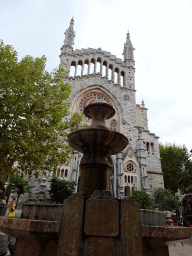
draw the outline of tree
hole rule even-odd
[[[17,53],[11,45],[4,45],[3,41],[0,41],[0,167],[1,173],[7,171],[12,174],[18,170],[30,175],[35,172],[36,177],[40,174],[40,170],[54,171],[61,161],[66,161],[71,150],[67,142],[67,135],[70,130],[74,130],[78,123],[82,120],[82,116],[76,114],[69,118],[69,103],[68,98],[71,92],[71,86],[62,80],[68,76],[61,66],[50,73],[45,70],[46,59],[45,56],[35,59],[28,55],[18,62]]]
[[[185,146],[183,146],[183,147],[170,144],[163,145],[159,145],[160,150],[160,154],[162,161],[161,160],[162,167],[162,171],[164,175],[164,178],[165,188],[171,190],[174,194],[179,189],[183,190],[192,183],[192,165],[191,156],[187,150]]]
[[[51,200],[57,203],[61,203],[62,204],[65,199],[72,195],[73,195],[74,189],[75,191],[75,186],[78,185],[74,182],[67,181],[65,180],[61,180],[56,176],[54,175],[50,181],[50,188],[49,192],[51,196]]]
[[[174,211],[178,210],[182,208],[182,204],[180,200],[179,202],[179,197],[173,195],[169,190],[158,188],[153,193],[154,203],[156,207],[158,210],[163,211]]]
[[[27,180],[24,179],[22,175],[20,175],[17,173],[13,174],[15,175],[11,175],[8,187],[7,188],[8,191],[15,193],[17,193],[17,201],[16,206],[18,202],[20,196],[25,193],[29,193],[31,187]]]
[[[130,198],[131,198],[139,205],[141,209],[152,209],[154,208],[154,204],[152,199],[150,197],[146,192],[146,191],[139,190],[135,190],[131,196],[130,194]]]

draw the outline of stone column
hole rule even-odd
[[[107,62],[106,69],[106,76],[108,79],[108,76],[109,66]]]
[[[88,68],[87,75],[91,74],[90,73],[90,63],[91,65],[90,61],[88,64]]]
[[[120,84],[121,84],[121,80],[120,69],[119,72],[117,74],[118,78],[117,76],[117,83]]]
[[[81,72],[81,76],[83,76],[84,67],[84,63],[83,62]]]
[[[74,76],[76,76],[77,72],[77,64],[75,67],[75,72]]]
[[[102,76],[103,66],[103,62],[101,60],[100,67],[100,73]]]
[[[94,67],[94,74],[96,74],[96,70],[97,62],[95,60]]]
[[[114,83],[114,68],[112,68],[112,77],[111,78]]]
[[[122,153],[119,153],[117,156],[117,171],[118,175],[117,180],[117,186],[118,190],[117,192],[117,196],[121,198],[121,197],[125,195],[123,194],[122,196],[122,192],[121,189],[123,186],[124,181],[123,180],[123,160]],[[121,183],[120,181],[121,179]],[[124,194],[124,191],[123,192]]]
[[[126,75],[124,73],[123,80],[123,85],[125,88],[126,82]]]

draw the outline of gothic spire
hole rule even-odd
[[[73,29],[74,23],[74,21],[73,16],[70,22],[70,26],[69,27],[64,34],[65,34],[64,46],[68,46],[72,48],[73,48],[75,33]]]
[[[130,36],[129,31],[127,32],[126,43],[124,45],[124,51],[123,53],[124,57],[124,61],[129,60],[134,60],[133,50],[134,50],[132,43],[130,39]]]

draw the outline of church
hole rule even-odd
[[[163,174],[161,168],[161,163],[158,140],[158,136],[148,130],[147,110],[143,100],[141,104],[136,104],[135,73],[134,48],[131,41],[129,31],[127,35],[123,50],[123,60],[100,48],[96,49],[91,48],[78,50],[73,50],[75,35],[73,18],[72,17],[69,27],[65,32],[65,37],[64,44],[61,48],[60,63],[69,74],[65,81],[72,86],[72,92],[70,96],[70,113],[73,114],[77,113],[81,114],[86,106],[97,99],[105,100],[115,108],[116,112],[115,116],[107,121],[108,128],[122,133],[128,138],[129,143],[126,149],[118,154],[112,156],[111,186],[111,190],[114,196],[118,198],[122,198],[133,193],[134,190],[143,190],[150,194],[151,191],[156,188],[164,188]],[[80,174],[79,164],[81,160],[82,154],[74,150],[69,161],[59,166],[56,172],[57,176],[61,179],[78,182]],[[42,201],[41,195],[45,194],[50,184],[47,178],[43,177],[40,185],[37,180],[33,182],[31,194],[29,196],[30,201],[39,194],[38,199]],[[84,116],[83,124],[91,125],[91,120]]]
[[[125,150],[117,155],[112,156],[111,189],[115,197],[121,198],[131,193],[135,190],[146,190],[148,193],[155,188],[164,188],[163,175],[161,169],[161,164],[158,140],[158,136],[148,130],[147,109],[143,101],[141,105],[136,104],[135,74],[134,48],[131,41],[129,31],[127,35],[123,50],[123,60],[100,48],[96,49],[91,48],[78,50],[73,49],[75,34],[73,17],[67,30],[66,29],[64,44],[61,48],[60,63],[64,68],[70,72],[68,77],[65,81],[72,85],[72,92],[70,98],[71,109],[70,110],[71,114],[78,113],[83,113],[83,109],[94,100],[99,99],[103,99],[114,107],[116,111],[115,117],[107,121],[108,128],[123,133],[129,140],[129,145]],[[58,168],[57,175],[64,179],[78,181],[79,173],[79,165],[82,154],[74,151],[69,162]],[[85,116],[83,122],[88,125],[92,122]]]

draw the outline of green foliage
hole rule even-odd
[[[158,209],[158,210],[163,211],[174,211],[178,210],[182,208],[182,204],[180,200],[179,202],[179,197],[175,196],[169,191],[165,189],[163,189],[159,188],[155,190],[153,194],[154,202],[154,203]]]
[[[83,117],[76,114],[69,119],[69,105],[68,98],[71,92],[71,86],[62,81],[68,76],[61,66],[50,74],[45,70],[46,60],[45,56],[38,58],[34,58],[30,56],[26,56],[19,62],[17,57],[17,53],[12,46],[3,44],[3,41],[0,41],[0,131],[0,169],[2,174],[5,170],[12,174],[19,169],[24,173],[30,175],[35,172],[36,177],[40,174],[40,170],[54,171],[59,164],[61,160],[66,161],[71,150],[67,143],[67,135],[69,130],[74,130]]]
[[[184,147],[169,144],[163,145],[159,144],[160,151],[160,155],[162,159],[162,171],[164,175],[164,178],[165,188],[171,190],[174,194],[180,188],[183,192],[185,188],[191,184],[192,184],[192,165],[191,156],[188,152],[185,146],[182,146]]]
[[[62,204],[65,199],[72,195],[73,195],[74,190],[76,185],[78,185],[74,182],[71,182],[63,180],[61,180],[56,176],[54,175],[50,181],[50,188],[49,192],[51,196],[51,199],[53,202],[60,203]]]
[[[130,198],[131,198],[139,205],[141,209],[154,209],[154,205],[153,201],[148,194],[144,191],[139,190],[135,190],[131,196],[130,194]]]
[[[11,175],[8,187],[7,188],[8,191],[15,193],[17,193],[17,202],[18,202],[20,195],[21,195],[25,193],[29,193],[29,192],[31,188],[31,187],[27,180],[24,179],[22,175],[20,175],[17,173],[13,174],[15,175]]]

